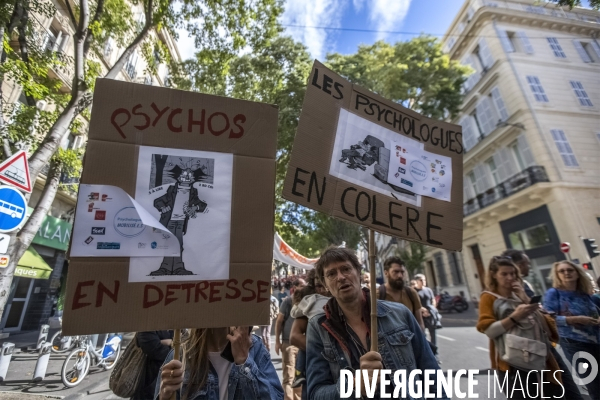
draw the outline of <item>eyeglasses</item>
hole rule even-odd
[[[575,272],[575,270],[573,269],[564,269],[560,270],[557,270],[557,273],[562,274],[563,274],[570,273],[568,274]]]
[[[342,273],[345,277],[348,277],[352,275],[353,267],[348,265],[344,265],[337,269],[332,269],[328,271],[325,275],[325,278],[330,281],[334,281],[337,277],[338,275],[338,271]]]
[[[512,261],[512,258],[509,256],[494,256],[492,260],[499,261],[503,260]]]

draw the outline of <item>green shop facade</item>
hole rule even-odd
[[[44,220],[31,245],[19,261],[11,286],[9,298],[0,322],[0,332],[14,332],[36,330],[43,324],[47,323],[49,318],[56,312],[61,286],[65,280],[67,270],[66,253],[70,240],[72,223],[47,215]],[[33,211],[29,209],[28,215]]]

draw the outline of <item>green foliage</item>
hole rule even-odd
[[[59,168],[61,172],[61,182],[59,185],[59,189],[66,191],[70,191],[73,193],[77,193],[78,188],[78,184],[70,183],[63,183],[73,181],[74,178],[79,178],[82,170],[82,163],[83,149],[74,150],[72,149],[65,149],[59,148],[52,158],[52,162],[56,168]]]
[[[559,5],[564,6],[568,6],[571,8],[576,7],[580,7],[581,5],[581,1],[579,0],[551,0]],[[589,0],[590,7],[597,10],[600,9],[600,0]]]
[[[410,276],[422,271],[422,265],[425,260],[426,256],[426,246],[422,244],[414,242],[409,242],[409,249],[397,250],[396,253],[404,262]]]
[[[443,52],[441,43],[435,38],[428,36],[420,36],[409,41],[392,44],[381,41],[369,46],[361,45],[355,55],[328,54],[327,58],[328,66],[354,83],[361,85],[387,98],[432,118],[441,119],[447,114],[453,117],[457,114],[462,101],[461,87],[470,69],[452,60]]]

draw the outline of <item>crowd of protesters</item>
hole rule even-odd
[[[191,400],[286,399],[336,399],[340,397],[340,370],[366,370],[371,377],[375,370],[439,370],[435,331],[442,326],[433,291],[427,287],[425,275],[417,274],[410,281],[403,261],[396,256],[384,260],[385,283],[377,286],[377,349],[371,349],[371,299],[368,281],[354,252],[346,248],[331,247],[324,252],[308,275],[273,278],[273,288],[270,300],[270,325],[261,327],[257,335],[251,335],[252,327],[231,327],[189,330],[184,336],[181,362],[173,360],[173,352],[170,348],[172,333],[167,331],[140,332],[135,339],[148,358],[143,386],[133,398],[169,399],[176,391],[179,399]],[[579,356],[584,353],[597,363],[600,356],[600,295],[594,288],[595,284],[581,267],[568,261],[554,263],[550,275],[552,286],[545,294],[537,293],[525,279],[529,275],[530,261],[524,252],[508,250],[491,259],[487,270],[486,285],[479,302],[479,319],[476,328],[490,338],[490,367],[509,383],[503,391],[508,399],[562,398],[572,400],[583,399],[575,382],[582,363],[591,360]],[[274,341],[276,354],[282,357],[283,382],[279,380],[270,357],[271,325],[275,326]],[[600,377],[584,382],[591,399],[600,399]],[[365,398],[366,388],[363,380],[356,385],[352,397]],[[525,382],[525,390],[509,391],[510,382]],[[442,391],[438,399],[447,399],[452,394]],[[529,372],[536,368],[544,371],[529,377]],[[387,389],[390,394],[395,388],[393,380]],[[380,398],[379,389],[373,398]]]

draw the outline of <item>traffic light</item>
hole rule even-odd
[[[591,266],[591,264],[589,263],[583,263],[582,266],[584,269],[584,270],[588,270],[592,269]]]
[[[598,246],[598,245],[595,244],[595,239],[590,239],[584,238],[583,241],[587,250],[590,259],[591,259],[600,255],[600,251],[597,250]]]

